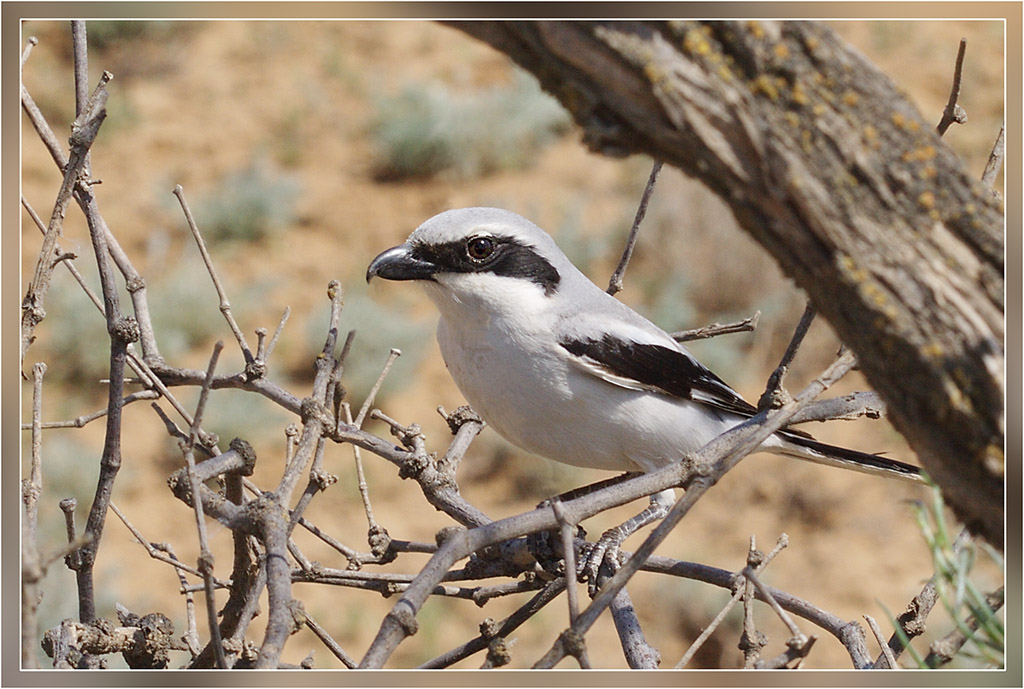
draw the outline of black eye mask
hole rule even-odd
[[[558,287],[560,276],[555,267],[531,247],[511,238],[486,235],[478,235],[467,240],[458,240],[435,245],[417,244],[412,251],[414,258],[435,264],[438,273],[479,273],[488,272],[501,276],[525,279],[535,283],[544,289],[546,295],[551,295]],[[490,241],[489,252],[483,248]],[[473,254],[481,254],[483,258],[478,258]]]

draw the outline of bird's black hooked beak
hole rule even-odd
[[[434,263],[417,257],[410,246],[403,244],[384,251],[375,258],[368,267],[366,277],[367,283],[375,276],[390,280],[432,280],[438,269]]]

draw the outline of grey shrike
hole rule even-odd
[[[758,411],[664,331],[594,284],[571,263],[547,233],[528,220],[510,211],[492,208],[469,208],[443,212],[420,225],[405,242],[378,255],[368,267],[366,279],[417,280],[440,311],[437,336],[442,356],[458,388],[475,411],[503,437],[528,452],[573,465],[611,470],[650,471],[679,460]],[[830,465],[914,481],[922,480],[917,466],[819,442],[802,432],[784,428],[764,442],[760,450]],[[671,489],[651,499],[661,517],[674,499]]]

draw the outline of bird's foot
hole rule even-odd
[[[621,544],[629,534],[624,532],[621,526],[605,531],[598,541],[588,546],[581,554],[580,561],[577,568],[577,576],[579,581],[586,581],[588,585],[588,592],[592,599],[596,595],[598,588],[599,574],[613,575],[622,565],[620,549]]]

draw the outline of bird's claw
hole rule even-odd
[[[596,595],[598,588],[599,576],[605,574],[612,575],[621,567],[620,552],[621,537],[613,529],[603,534],[601,538],[583,551],[577,569],[577,577],[579,581],[586,581],[588,585],[588,592],[592,599]]]

